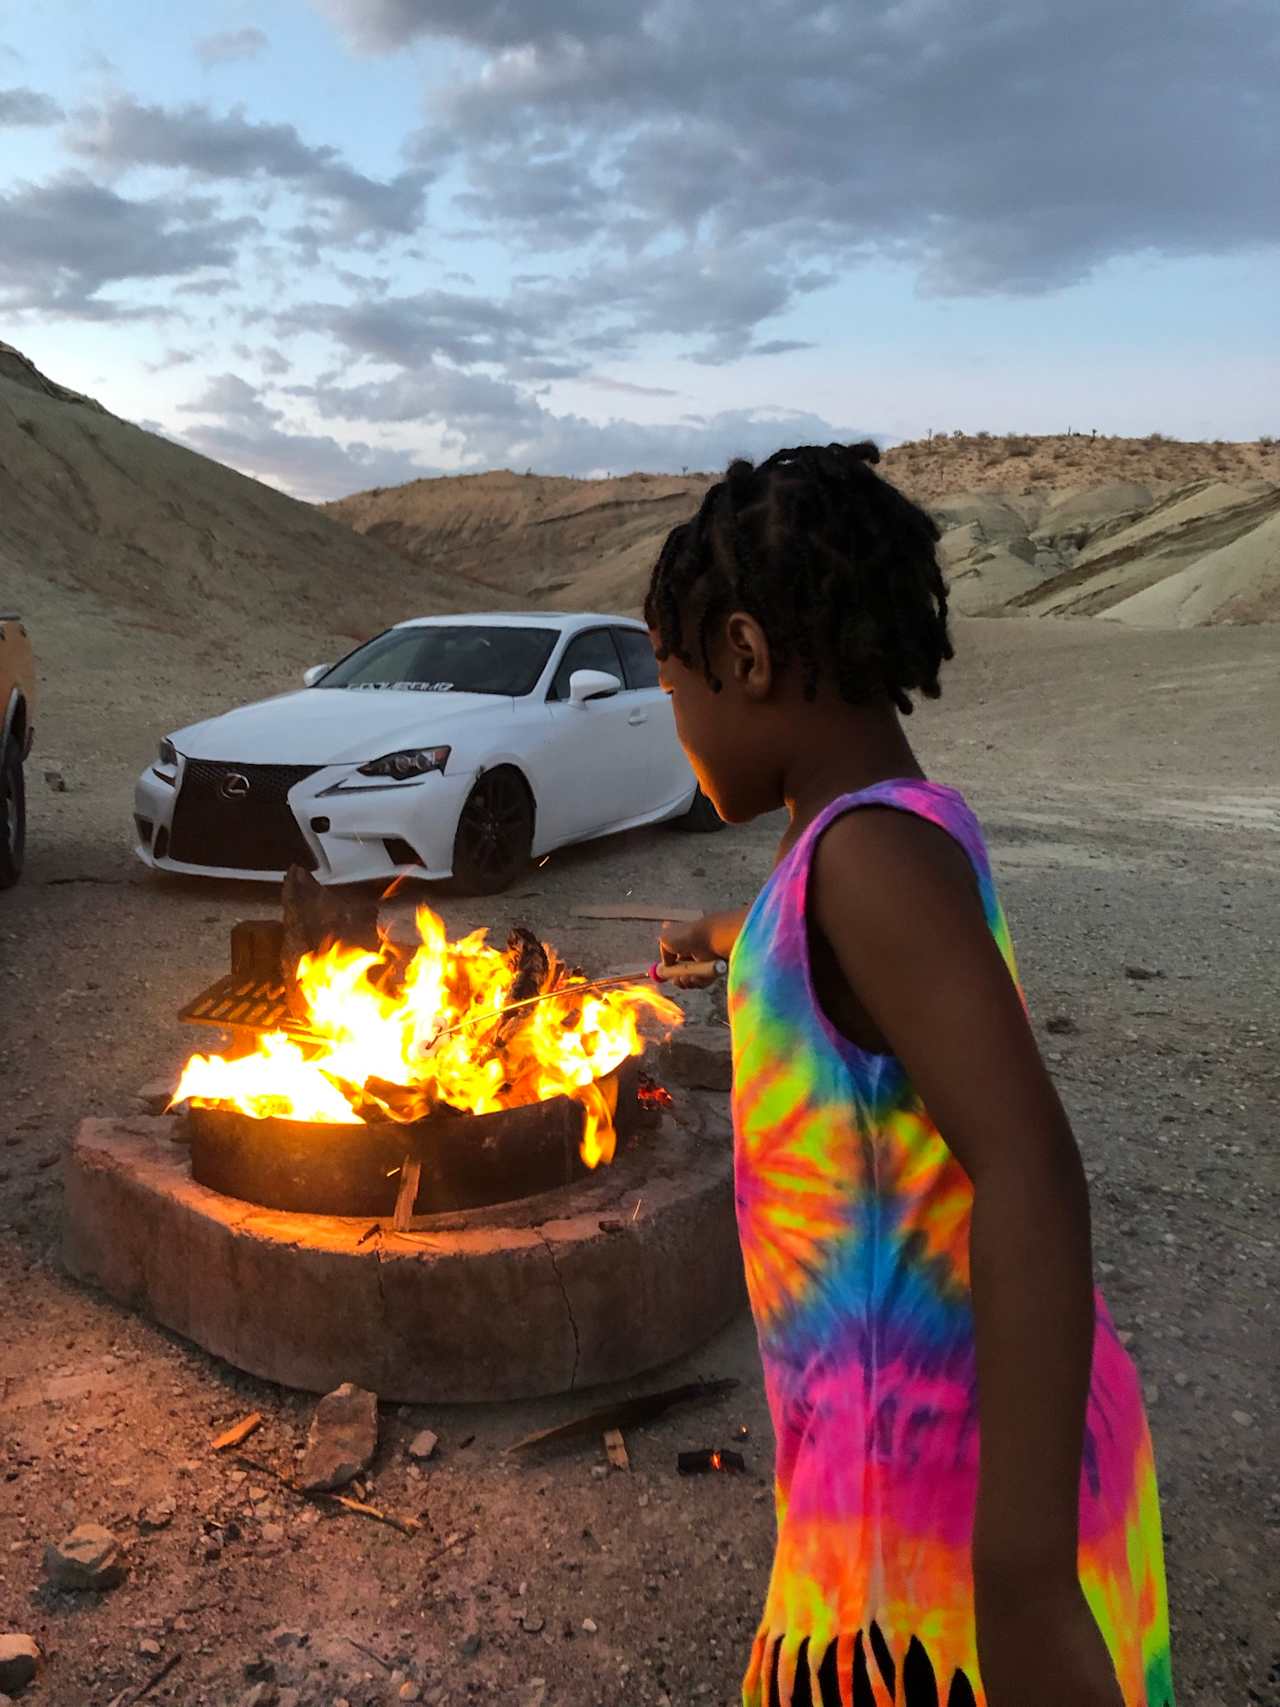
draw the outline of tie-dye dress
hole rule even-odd
[[[816,841],[835,818],[852,809],[877,805],[915,813],[950,832],[972,861],[988,923],[1016,982],[1016,965],[978,824],[958,792],[930,782],[900,779],[837,800],[814,821],[775,870],[745,921],[731,965],[737,1215],[776,1439],[777,1546],[765,1610],[744,1685],[745,1707],[819,1699],[853,1707],[984,1707],[977,1667],[970,1550],[978,1477],[978,1419],[968,1247],[973,1190],[895,1057],[865,1052],[832,1027],[815,1000],[806,945],[806,892]],[[1160,1519],[1152,1451],[1137,1375],[1099,1295],[1080,1494],[1079,1579],[1111,1652],[1126,1707],[1165,1707],[1173,1701]],[[1037,1700],[1036,1679],[1027,1679],[1026,1707]]]

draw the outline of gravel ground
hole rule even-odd
[[[32,1633],[50,1658],[29,1698],[66,1707],[101,1707],[177,1658],[147,1700],[234,1707],[257,1682],[297,1691],[304,1707],[483,1700],[578,1707],[732,1702],[763,1592],[771,1546],[770,1439],[749,1321],[741,1320],[666,1378],[737,1376],[732,1397],[631,1434],[632,1473],[592,1474],[604,1461],[594,1444],[530,1466],[501,1458],[502,1445],[571,1414],[580,1400],[479,1409],[385,1408],[370,1498],[424,1521],[413,1539],[353,1515],[330,1516],[207,1450],[213,1434],[252,1409],[266,1420],[246,1450],[265,1465],[290,1469],[314,1401],[244,1377],[66,1278],[59,1267],[59,1155],[82,1116],[123,1111],[137,1088],[178,1061],[186,1043],[171,1014],[221,967],[229,924],[263,907],[260,890],[155,880],[133,864],[126,844],[131,781],[163,727],[254,693],[310,659],[295,640],[230,666],[151,638],[144,670],[123,690],[121,637],[111,634],[83,670],[52,669],[33,777],[28,880],[0,905],[0,1629]],[[1276,1108],[1277,642],[1275,629],[1139,634],[1097,624],[966,623],[948,697],[916,719],[930,771],[966,789],[987,827],[1030,998],[1093,1179],[1096,1252],[1104,1287],[1146,1384],[1163,1491],[1179,1700],[1201,1707],[1280,1702],[1276,1479]],[[621,899],[686,906],[746,899],[769,867],[776,824],[706,839],[651,832],[559,856],[499,903],[439,902],[451,929],[523,918],[587,964],[628,964],[651,949],[648,927],[575,920],[576,904]],[[127,1583],[102,1597],[77,1598],[42,1587],[42,1549],[81,1521],[106,1524],[129,1548]],[[731,1443],[748,1457],[745,1477],[677,1478],[678,1449]],[[424,1426],[440,1434],[438,1458],[418,1468],[406,1444]],[[58,764],[65,793],[41,781]]]

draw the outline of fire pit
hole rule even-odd
[[[450,945],[435,914],[419,911],[417,943],[394,945],[346,902],[339,922],[310,879],[290,874],[283,922],[236,927],[230,975],[187,1007],[186,1017],[227,1026],[234,1040],[226,1054],[194,1054],[165,1116],[84,1123],[68,1158],[66,1256],[70,1269],[246,1371],[317,1392],[354,1379],[388,1399],[458,1401],[545,1395],[639,1374],[690,1350],[726,1321],[743,1299],[731,1187],[731,1151],[723,1098],[687,1089],[657,1090],[641,1071],[645,1051],[682,1018],[674,1003],[637,980],[602,990],[520,929],[498,951],[479,934]]]

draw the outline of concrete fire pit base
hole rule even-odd
[[[508,1205],[419,1219],[409,1233],[370,1232],[371,1221],[266,1211],[193,1183],[179,1120],[168,1117],[84,1121],[66,1161],[65,1260],[70,1271],[246,1372],[303,1390],[323,1392],[350,1380],[396,1402],[468,1402],[540,1397],[636,1376],[691,1351],[727,1322],[742,1304],[744,1292],[733,1210],[731,1142],[720,1112],[689,1103],[691,1119],[666,1121],[619,1161],[578,1184]]]

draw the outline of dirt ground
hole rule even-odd
[[[60,1154],[81,1117],[114,1112],[188,1046],[171,1015],[222,967],[229,924],[263,907],[259,889],[154,880],[131,860],[128,842],[131,783],[158,735],[198,714],[289,682],[317,653],[292,634],[238,657],[193,657],[177,635],[149,639],[145,673],[121,674],[118,636],[104,629],[99,644],[59,649],[33,760],[29,876],[0,903],[0,1626],[33,1634],[50,1658],[29,1699],[62,1707],[101,1707],[178,1656],[146,1701],[233,1707],[260,1679],[298,1690],[304,1707],[424,1701],[631,1707],[733,1702],[764,1588],[771,1547],[770,1441],[750,1323],[743,1319],[653,1386],[696,1375],[738,1377],[732,1397],[631,1434],[632,1472],[596,1476],[598,1445],[529,1465],[501,1458],[504,1444],[573,1413],[582,1398],[486,1409],[385,1408],[371,1499],[425,1522],[413,1539],[354,1515],[326,1516],[208,1451],[211,1436],[251,1409],[265,1413],[254,1456],[289,1469],[313,1401],[247,1378],[69,1280],[59,1268]],[[1143,1372],[1162,1481],[1179,1701],[1197,1707],[1280,1702],[1276,1390],[1277,833],[1280,636],[1274,628],[1145,633],[1094,621],[1058,623],[964,622],[946,698],[914,720],[930,773],[965,789],[986,825],[1043,1045],[1071,1110],[1094,1187],[1096,1253],[1104,1289]],[[769,868],[776,824],[701,839],[651,831],[557,857],[498,903],[439,902],[451,928],[523,919],[587,964],[640,961],[653,941],[647,926],[586,924],[571,913],[582,902],[626,899],[680,906],[746,900]],[[98,1599],[51,1594],[42,1584],[42,1549],[81,1521],[105,1523],[130,1549],[128,1582]],[[746,1424],[747,1476],[677,1477],[679,1448],[730,1444]],[[405,1445],[424,1426],[440,1434],[439,1458],[418,1471]],[[65,793],[41,780],[56,762]]]

